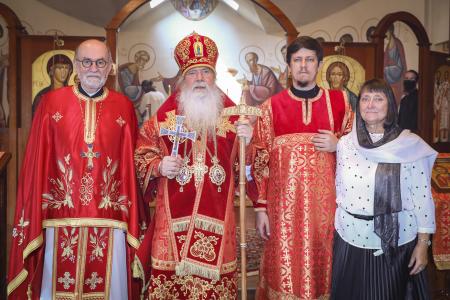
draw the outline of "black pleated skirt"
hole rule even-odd
[[[336,300],[413,300],[431,299],[428,284],[426,269],[415,275],[409,275],[410,270],[408,266],[409,261],[417,241],[415,240],[397,248],[391,265],[388,264],[384,255],[374,256],[373,253],[377,250],[358,248],[347,243],[335,232],[333,253],[332,286],[331,299]]]

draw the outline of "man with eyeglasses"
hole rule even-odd
[[[258,187],[259,195],[255,204],[257,230],[262,238],[266,239],[256,299],[326,299],[330,291],[334,211],[335,207],[335,154],[338,138],[348,131],[351,123],[351,110],[345,92],[338,90],[327,90],[317,86],[316,79],[323,57],[323,51],[318,41],[310,37],[304,36],[298,38],[287,47],[287,62],[292,78],[292,86],[267,100],[261,107],[263,115],[258,119],[251,146],[254,156],[253,177]]]
[[[138,252],[135,264],[142,267],[137,273],[149,287],[142,292],[148,293],[148,299],[236,299],[237,295],[234,202],[235,167],[239,136],[244,136],[249,143],[253,129],[247,121],[234,125],[237,117],[225,117],[221,115],[224,107],[235,105],[216,85],[216,63],[218,56],[218,50],[214,41],[208,37],[200,35],[194,32],[179,42],[174,51],[175,58],[180,68],[181,80],[176,91],[164,102],[155,115],[145,122],[141,129],[135,154],[138,178],[144,193],[149,197],[156,187],[155,215]]]
[[[104,86],[112,65],[111,53],[103,42],[96,40],[87,40],[80,44],[75,53],[74,66],[79,78],[79,84],[49,92],[43,96],[34,117],[19,181],[10,260],[8,289],[9,299],[79,299],[93,297],[100,299],[132,299],[128,285],[130,281],[130,255],[139,245],[138,205],[133,154],[137,133],[137,124],[132,103],[124,96]]]

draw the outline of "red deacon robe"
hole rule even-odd
[[[286,90],[265,102],[262,106],[262,117],[258,120],[251,146],[254,158],[253,176],[258,187],[259,195],[255,205],[255,211],[266,211],[269,217],[270,237],[266,243],[261,264],[260,281],[257,292],[257,299],[321,299],[329,294],[331,274],[333,228],[335,206],[335,153],[316,151],[310,139],[321,129],[332,130],[338,137],[349,130],[351,112],[345,92],[321,89],[315,98],[307,100],[295,97],[290,90]]]
[[[42,292],[50,289],[51,299],[77,299],[81,296],[91,299],[110,299],[110,289],[115,277],[113,270],[118,261],[125,268],[133,249],[139,248],[137,187],[133,157],[138,128],[132,104],[125,96],[104,88],[102,95],[92,99],[81,94],[77,87],[67,87],[47,93],[43,98],[34,117],[19,180],[10,259],[8,291],[9,299],[40,299],[42,277],[44,277]],[[122,249],[123,256],[117,258],[116,246]],[[49,240],[44,239],[51,231],[54,238]],[[43,272],[44,252],[47,267]],[[122,245],[117,245],[117,240],[122,240]],[[50,274],[47,282],[45,274]],[[127,276],[122,274],[125,283]]]
[[[238,146],[234,124],[236,118],[223,118],[217,123],[216,134],[217,148],[214,144],[214,139],[198,133],[194,141],[181,139],[178,154],[187,161],[186,166],[191,170],[200,172],[197,176],[191,173],[189,180],[183,185],[178,180],[160,176],[158,169],[159,163],[164,156],[170,155],[173,143],[166,135],[160,136],[160,128],[175,130],[175,117],[177,113],[177,94],[173,94],[162,105],[155,116],[144,123],[138,139],[135,158],[139,180],[144,192],[148,192],[155,184],[157,188],[156,204],[154,217],[135,260],[136,275],[142,278],[148,287],[148,299],[235,299],[237,295],[236,276],[235,231],[235,219],[233,207],[235,172],[235,160]],[[218,158],[218,163],[223,169],[226,175],[222,183],[211,178],[214,169],[213,156]],[[235,105],[224,94],[225,107]],[[187,130],[183,125],[183,132]]]

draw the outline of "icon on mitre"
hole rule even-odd
[[[203,57],[203,45],[198,39],[197,37],[197,41],[196,41],[193,46],[195,55],[197,57]]]

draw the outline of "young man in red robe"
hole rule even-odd
[[[324,55],[321,46],[315,39],[308,37],[298,37],[287,49],[287,61],[293,80],[292,87],[270,98],[261,107],[263,116],[258,119],[251,147],[253,152],[253,177],[258,187],[259,195],[255,204],[257,228],[261,236],[266,240],[257,293],[257,299],[322,299],[329,295],[331,274],[333,228],[335,205],[335,151],[338,138],[349,130],[351,111],[345,92],[328,90],[318,87],[315,80]]]
[[[138,175],[142,189],[148,196],[153,187],[157,187],[155,215],[135,260],[135,272],[144,280],[148,299],[233,299],[237,298],[234,200],[236,160],[238,149],[238,136],[244,136],[249,143],[253,130],[248,121],[235,125],[236,117],[221,117],[223,108],[235,105],[215,84],[215,67],[218,56],[218,50],[213,40],[194,32],[178,43],[174,54],[181,71],[181,81],[177,86],[177,91],[168,98],[153,117],[144,123],[139,135],[135,157]]]
[[[104,43],[97,40],[86,40],[76,50],[74,64],[81,83],[77,86],[65,87],[45,94],[34,116],[19,180],[8,280],[8,299],[19,299],[132,299],[129,290],[131,280],[129,264],[131,253],[139,246],[138,233],[138,217],[137,186],[133,157],[137,132],[137,124],[132,103],[124,96],[104,87],[112,65],[110,52]]]

